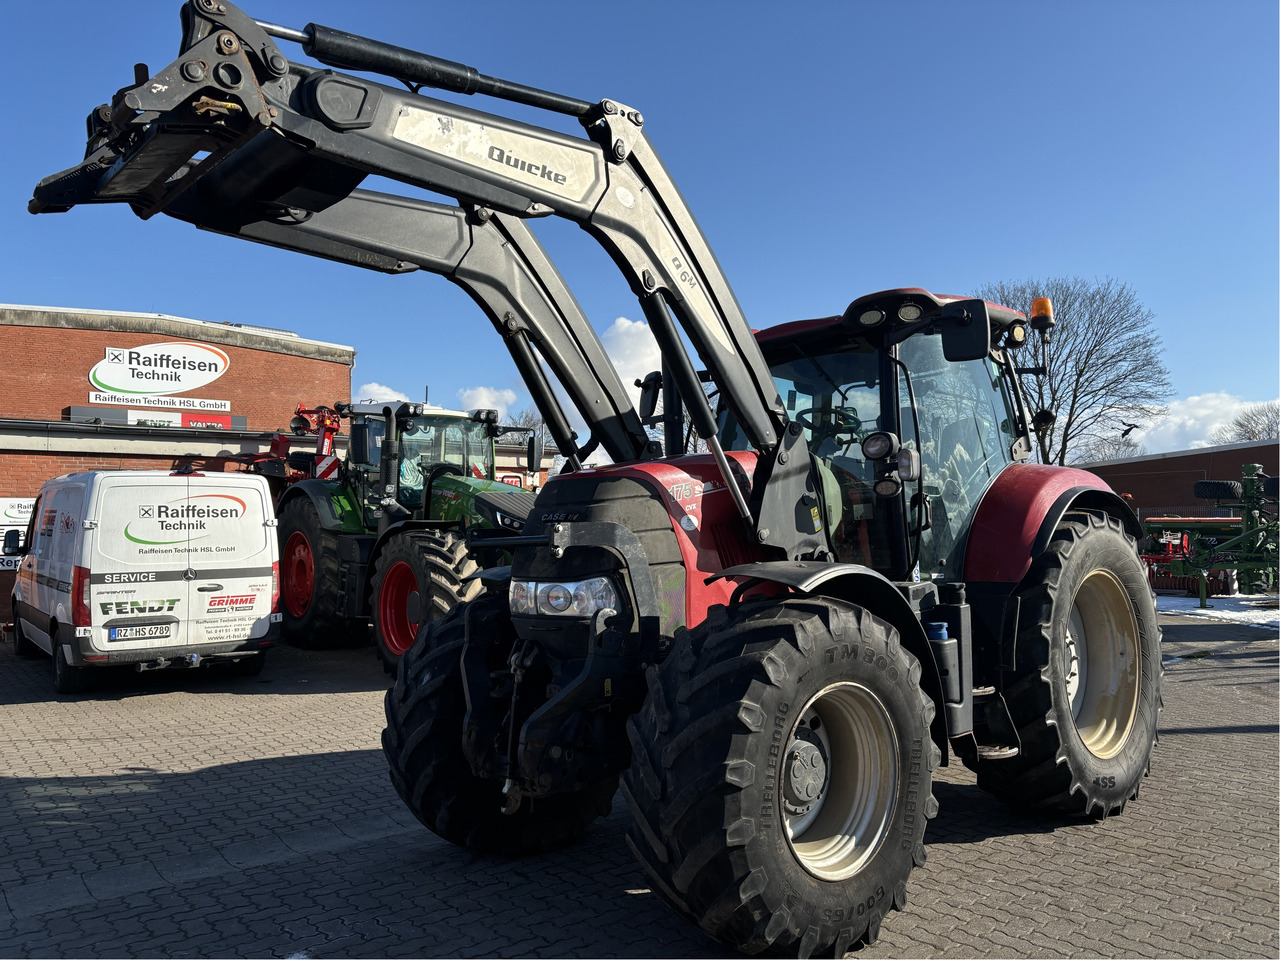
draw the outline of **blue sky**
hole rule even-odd
[[[1277,6],[1274,0],[1206,2],[946,3],[382,2],[260,0],[243,6],[252,16],[297,27],[313,21],[462,61],[486,73],[594,101],[607,96],[643,111],[648,134],[694,210],[753,327],[839,312],[857,295],[901,285],[962,294],[991,281],[1062,275],[1112,276],[1130,285],[1155,315],[1176,393],[1169,417],[1141,438],[1150,452],[1185,448],[1203,440],[1243,404],[1280,397],[1278,378]],[[159,69],[178,52],[178,2],[121,0],[108,5],[70,0],[54,7],[24,4],[6,12],[11,43],[1,63],[9,147],[0,157],[0,302],[143,311],[279,327],[357,348],[353,387],[376,384],[442,404],[528,406],[528,395],[479,308],[448,282],[426,274],[387,277],[202,233],[163,216],[144,224],[122,205],[83,207],[64,215],[32,217],[24,209],[36,181],[82,157],[85,114],[131,80],[135,60]],[[653,357],[637,305],[610,260],[583,232],[567,222],[538,221],[536,229],[627,377],[645,372]],[[516,115],[514,108],[477,96],[469,105]],[[576,133],[574,123],[543,114],[539,123]],[[297,45],[282,43],[286,56],[304,59]]]

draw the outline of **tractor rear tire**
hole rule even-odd
[[[1003,692],[1020,740],[1021,751],[1015,758],[966,760],[977,773],[978,786],[1014,807],[1104,818],[1122,812],[1128,800],[1137,798],[1141,779],[1148,774],[1162,708],[1160,634],[1153,593],[1133,542],[1117,519],[1094,512],[1068,513],[1019,586],[1020,616],[1016,644],[1016,673]]]
[[[930,787],[941,753],[929,736],[935,707],[920,689],[921,666],[889,624],[862,608],[833,598],[752,601],[733,611],[715,606],[701,625],[684,635],[662,665],[650,669],[647,703],[627,724],[634,757],[621,786],[634,818],[627,841],[657,889],[679,911],[720,942],[750,955],[766,950],[794,955],[835,954],[875,941],[887,912],[905,907],[908,875],[925,861],[924,832],[938,808]]]
[[[443,619],[427,624],[416,643],[402,656],[395,683],[385,696],[386,727],[381,738],[393,786],[410,811],[435,834],[457,845],[476,852],[512,856],[543,852],[580,839],[591,821],[609,813],[618,777],[605,777],[574,793],[525,800],[513,815],[502,813],[501,781],[475,777],[462,748],[466,704],[460,662],[464,642],[466,610],[481,604],[505,611],[506,597],[485,595],[473,601],[455,606]]]
[[[36,657],[41,652],[34,642],[27,637],[20,621],[15,603],[13,610],[13,646],[15,655],[20,658],[29,659]]]
[[[480,567],[468,554],[463,540],[452,533],[418,529],[398,536],[386,543],[376,562],[370,589],[375,645],[385,672],[393,676],[404,653],[411,647],[423,624],[443,618],[456,604],[476,598],[483,589],[478,578],[464,582],[463,578],[478,572]]]
[[[280,544],[280,582],[283,640],[302,649],[331,649],[354,644],[366,636],[363,621],[343,616],[344,601],[339,587],[338,534],[322,528],[315,505],[305,497],[300,496],[287,502],[281,510],[278,520],[278,532]]]

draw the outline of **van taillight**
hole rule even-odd
[[[280,585],[279,580],[279,562],[275,560],[272,564],[272,599],[271,612],[275,613],[279,612]]]
[[[86,627],[91,625],[91,618],[89,601],[90,593],[90,576],[87,568],[76,566],[73,571],[72,591],[72,625],[76,627]]]

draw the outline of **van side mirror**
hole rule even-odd
[[[370,464],[371,460],[369,454],[369,426],[367,422],[353,422],[350,427],[350,432],[348,450],[348,458],[351,463],[362,466]]]
[[[15,528],[6,530],[3,541],[3,556],[19,556],[26,553],[23,542],[23,532]]]
[[[543,455],[543,442],[540,436],[535,433],[530,435],[527,444],[526,454],[527,458],[527,470],[531,472],[539,472]]]
[[[991,344],[991,325],[986,303],[980,299],[948,302],[941,307],[941,333],[944,356],[948,362],[959,362],[987,358]]]

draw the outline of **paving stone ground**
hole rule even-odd
[[[655,897],[625,848],[627,818],[622,802],[577,845],[548,857],[517,861],[473,856],[438,840],[408,814],[390,787],[379,746],[385,678],[368,648],[317,653],[278,648],[259,679],[200,673],[121,674],[85,696],[53,694],[47,659],[21,660],[0,643],[0,957],[367,957],[372,956],[705,957],[725,954]],[[1280,954],[1278,638],[1257,628],[1165,616],[1165,685],[1165,709],[1151,777],[1123,815],[1100,823],[1018,816],[977,789],[968,770],[948,766],[934,783],[942,811],[928,829],[928,863],[912,875],[909,908],[886,919],[880,940],[861,957],[1274,957]]]

